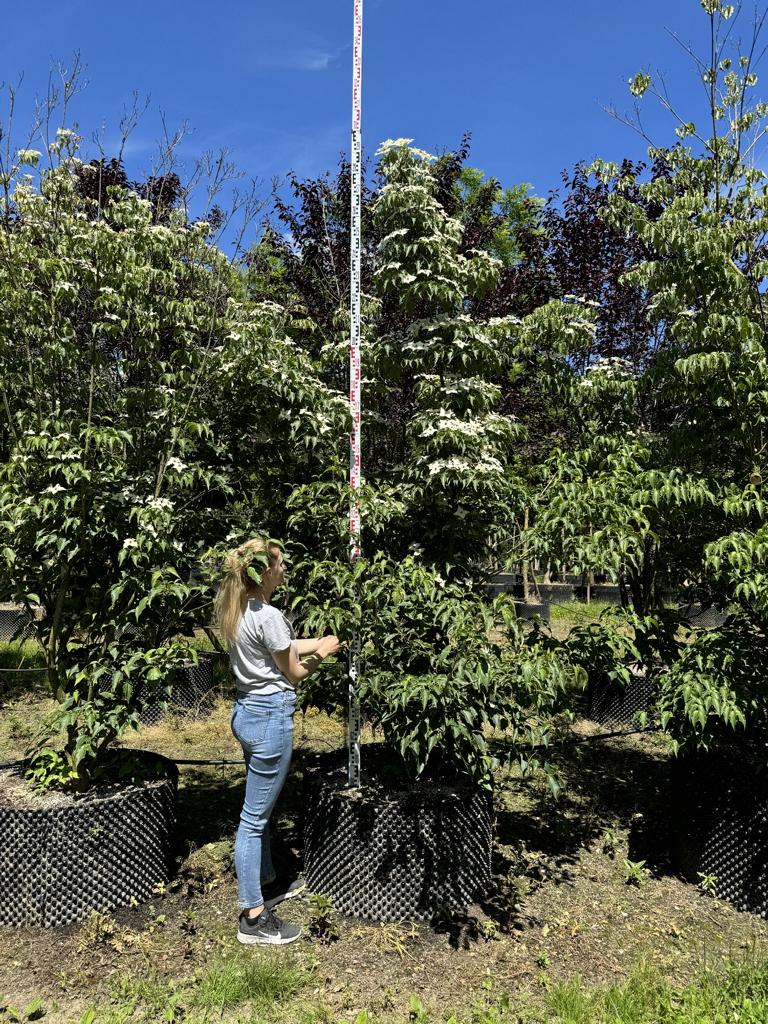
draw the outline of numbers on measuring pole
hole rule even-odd
[[[352,562],[361,555],[361,521],[358,494],[361,484],[361,232],[362,162],[361,117],[362,82],[362,24],[363,0],[354,0],[354,23],[351,152],[350,306],[349,397],[351,420],[349,476],[350,487],[349,544],[350,558]],[[361,756],[360,745],[361,723],[358,689],[360,660],[360,636],[358,631],[351,641],[349,654],[348,783],[350,787],[359,787],[361,779]]]

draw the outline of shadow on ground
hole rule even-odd
[[[539,923],[526,910],[526,898],[543,883],[567,884],[575,878],[575,870],[583,851],[617,830],[628,833],[630,860],[643,861],[656,874],[668,873],[670,782],[669,760],[664,752],[637,738],[610,740],[591,738],[564,746],[551,760],[564,784],[560,798],[554,800],[543,776],[523,777],[513,772],[496,787],[496,824],[492,891],[464,914],[444,913],[430,922],[434,931],[446,935],[452,947],[465,948],[494,928],[506,931],[524,930]],[[179,837],[178,854],[183,860],[191,850],[235,835],[244,793],[244,771],[236,766],[220,767],[184,768],[178,803]],[[275,859],[289,872],[301,871],[303,753],[297,751],[291,773],[273,816],[273,842]]]
[[[244,797],[245,769],[234,766],[184,767],[177,803],[177,857],[183,862],[192,851],[227,838],[234,840]],[[272,832],[273,858],[286,872],[298,874],[301,868],[301,830],[299,820],[301,782],[293,769],[273,814],[271,826]]]

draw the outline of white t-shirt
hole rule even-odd
[[[279,669],[272,656],[272,652],[286,650],[290,645],[298,652],[294,630],[280,610],[256,599],[250,599],[247,604],[238,629],[235,643],[229,645],[230,664],[237,683],[237,688],[239,692],[265,695],[294,689]]]

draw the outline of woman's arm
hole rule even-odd
[[[306,639],[299,639],[295,641],[298,650],[299,658],[303,658],[307,655],[316,653],[321,638],[308,638]]]
[[[292,685],[296,685],[313,674],[325,658],[337,652],[340,646],[338,637],[331,635],[322,638],[315,642],[315,650],[304,657],[301,662],[292,643],[286,650],[272,652],[272,656],[279,670]]]

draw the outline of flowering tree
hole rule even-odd
[[[382,379],[392,374],[412,384],[410,415],[404,427],[405,450],[402,463],[389,468],[390,481],[395,480],[409,511],[408,535],[423,547],[431,561],[467,562],[485,552],[492,533],[507,533],[521,504],[520,484],[507,467],[517,432],[516,424],[496,411],[501,389],[488,378],[506,371],[512,359],[512,323],[504,318],[488,322],[476,321],[465,311],[467,302],[482,295],[498,278],[499,262],[483,250],[461,253],[463,226],[447,214],[435,196],[436,180],[431,172],[432,156],[410,146],[406,139],[381,146],[381,171],[385,182],[374,205],[374,219],[382,236],[381,261],[375,276],[378,293],[385,300],[391,296],[400,310],[402,327],[376,339],[370,358]]]
[[[141,700],[190,654],[181,636],[209,615],[210,592],[201,572],[203,553],[230,533],[270,525],[280,516],[281,486],[307,472],[315,450],[321,467],[331,460],[345,421],[343,402],[314,380],[311,367],[285,336],[279,310],[237,300],[237,280],[227,257],[208,241],[209,224],[190,222],[182,210],[169,211],[159,224],[150,201],[117,184],[95,198],[83,194],[77,136],[62,129],[50,147],[51,166],[34,179],[40,153],[23,150],[2,178],[5,186],[0,213],[0,339],[2,430],[0,437],[0,589],[3,598],[23,602],[33,614],[58,708],[55,723],[63,738],[35,752],[32,770],[39,783],[86,786],[98,772],[108,743],[136,721]]]
[[[594,170],[613,184],[603,215],[612,230],[631,232],[648,255],[622,279],[644,295],[651,327],[662,339],[654,359],[639,369],[615,362],[599,365],[572,383],[573,406],[583,426],[576,450],[562,451],[552,460],[548,503],[537,524],[540,542],[585,568],[605,565],[625,575],[634,614],[629,617],[640,639],[656,636],[645,652],[660,670],[662,720],[678,743],[708,744],[739,725],[768,727],[768,707],[763,668],[768,651],[768,609],[765,598],[768,575],[766,509],[762,490],[768,416],[768,355],[766,351],[766,174],[754,164],[753,153],[768,129],[768,105],[751,99],[757,80],[753,67],[759,24],[752,44],[731,54],[728,26],[735,9],[716,0],[701,0],[711,28],[710,56],[697,66],[710,98],[703,128],[679,114],[647,74],[638,74],[629,85],[637,98],[654,93],[676,120],[678,141],[669,148],[652,147],[650,158],[667,169],[648,181],[638,181],[631,168],[600,164]],[[694,633],[689,644],[673,644],[680,617],[663,613],[664,587],[691,587],[705,604],[715,603],[734,612],[722,628]]]

